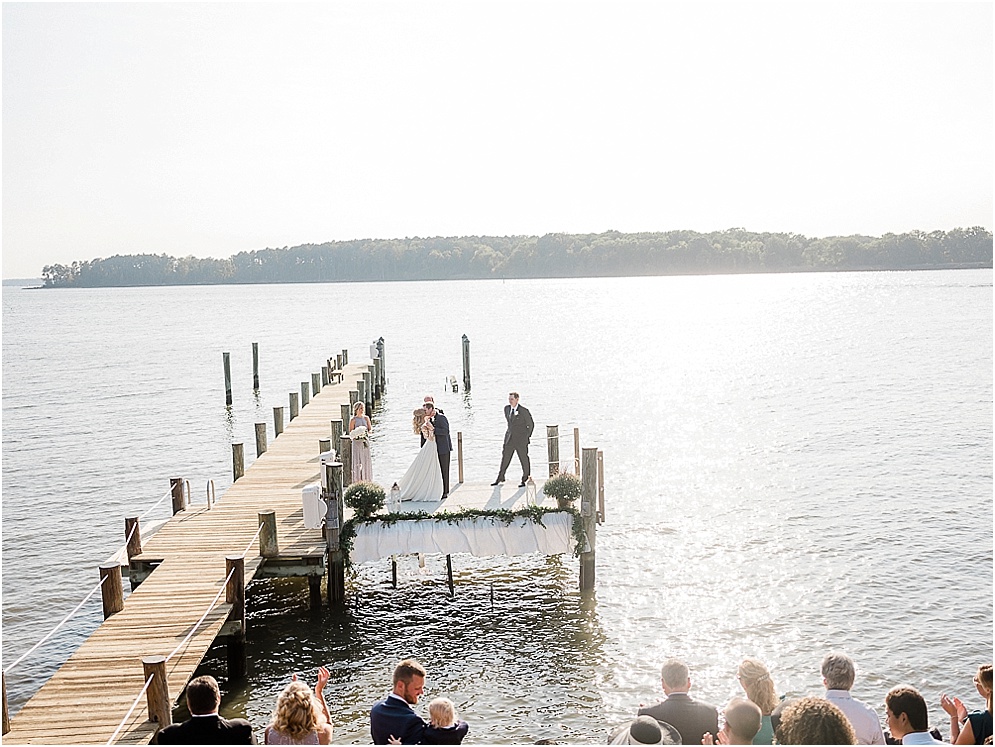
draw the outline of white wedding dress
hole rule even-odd
[[[397,483],[400,490],[399,500],[404,501],[437,501],[441,500],[443,489],[442,473],[436,444],[434,439],[427,439],[404,475]]]

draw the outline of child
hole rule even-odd
[[[464,721],[458,720],[456,710],[453,702],[447,698],[436,698],[429,703],[429,709],[430,724],[425,730],[422,744],[461,744],[468,731],[468,724]]]

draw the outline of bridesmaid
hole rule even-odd
[[[352,450],[352,482],[369,481],[373,479],[372,467],[368,437],[371,433],[372,425],[369,417],[365,415],[365,406],[363,402],[356,402],[353,406],[353,416],[349,422],[349,434],[353,433],[359,428],[363,428],[364,437],[358,438],[353,438],[351,446]]]

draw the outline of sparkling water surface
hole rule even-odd
[[[598,531],[597,593],[585,599],[578,591],[575,557],[453,558],[457,594],[448,595],[444,557],[401,558],[398,590],[391,589],[388,561],[360,567],[347,582],[349,599],[343,610],[311,612],[302,580],[256,581],[249,591],[249,673],[246,682],[226,682],[224,646],[212,650],[202,667],[223,681],[225,715],[247,716],[261,731],[289,674],[330,666],[328,694],[337,743],[369,743],[368,707],[388,690],[391,668],[404,655],[420,657],[430,673],[425,697],[450,696],[472,728],[466,743],[529,743],[542,738],[603,744],[608,730],[659,698],[659,664],[673,654],[690,663],[694,694],[718,704],[737,693],[736,666],[747,655],[768,663],[780,694],[820,692],[819,662],[828,649],[844,649],[858,661],[855,695],[879,708],[889,687],[909,682],[925,692],[932,722],[947,729],[939,693],[958,694],[976,708],[971,674],[992,655],[992,272],[966,271],[194,287],[3,292],[3,665],[8,666],[61,620],[99,580],[97,566],[123,543],[123,516],[143,512],[165,493],[174,474],[189,478],[195,502],[203,502],[208,479],[221,495],[231,482],[231,441],[243,441],[251,463],[254,422],[266,421],[328,356],[346,347],[357,361],[376,337],[385,337],[389,391],[374,417],[374,475],[388,485],[401,475],[418,447],[410,431],[410,411],[430,392],[464,438],[467,482],[488,483],[497,471],[507,391],[518,390],[536,420],[538,437],[549,423],[604,451],[607,522]],[[100,623],[100,601],[96,596],[57,634],[9,673],[6,686],[14,712]],[[446,376],[462,377],[460,337],[471,338],[472,393],[446,391]],[[231,352],[235,403],[226,409],[221,354]],[[259,342],[261,390],[252,393],[251,342]],[[535,473],[546,469],[543,440],[533,441]],[[149,518],[168,515],[168,499]]]

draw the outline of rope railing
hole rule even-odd
[[[147,679],[141,691],[115,731],[105,744],[110,746],[117,737],[145,694],[154,678],[155,674],[151,673]]]
[[[166,658],[167,664],[179,650],[184,647],[213,609],[221,595],[225,593],[228,581],[231,579],[235,569],[233,568],[226,578],[224,583],[210,604],[205,612],[183,640],[177,646]]]
[[[243,559],[247,554],[252,545],[256,540],[263,529],[265,525],[260,524],[255,534],[252,539],[246,547],[246,548],[241,555]]]
[[[38,648],[52,637],[68,620],[72,618],[93,595],[100,589],[107,577],[103,577],[95,586],[73,610],[48,634],[30,649],[19,657],[14,663],[4,669],[7,674]]]
[[[153,510],[167,498],[171,496],[172,492],[171,488],[166,491],[164,495],[157,501],[139,517],[140,520],[143,519]]]

